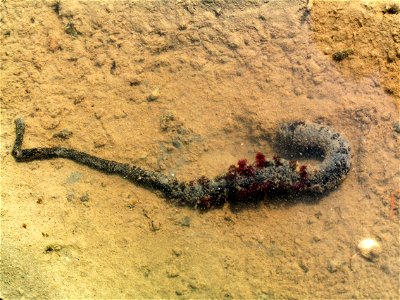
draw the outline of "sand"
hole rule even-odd
[[[306,10],[306,1],[214,1],[206,0],[150,1],[51,1],[1,0],[1,30],[1,299],[51,299],[70,298],[103,299],[164,298],[341,299],[395,299],[399,297],[399,160],[400,56],[400,17],[389,10],[394,1],[312,2]],[[27,124],[24,147],[53,146],[71,147],[100,157],[133,164],[188,180],[203,176],[214,177],[242,158],[252,159],[258,151],[274,156],[273,140],[275,129],[282,121],[305,120],[330,125],[348,139],[353,149],[353,165],[348,177],[336,190],[320,197],[300,196],[267,198],[253,205],[229,206],[204,212],[173,205],[154,192],[134,185],[122,178],[101,173],[62,159],[17,164],[10,154],[15,138],[14,119],[23,115]],[[372,238],[380,243],[382,251],[374,260],[366,260],[357,251],[357,245],[363,238]],[[347,54],[338,62],[332,58],[338,52]]]

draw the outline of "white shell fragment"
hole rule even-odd
[[[362,256],[367,259],[372,260],[378,257],[382,250],[381,246],[376,240],[369,238],[361,240],[358,244],[357,247],[361,256]]]

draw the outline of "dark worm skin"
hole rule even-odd
[[[204,209],[219,206],[228,201],[251,201],[272,192],[295,193],[305,192],[318,193],[323,193],[337,187],[343,181],[351,167],[351,149],[347,141],[338,133],[329,127],[314,123],[298,121],[284,124],[278,129],[276,139],[285,147],[308,154],[319,154],[323,159],[318,168],[312,169],[295,161],[282,159],[276,156],[271,160],[267,160],[263,154],[258,153],[254,164],[247,164],[247,160],[240,160],[237,166],[232,165],[226,173],[213,179],[202,177],[194,181],[186,182],[179,182],[176,178],[165,175],[159,172],[145,170],[139,167],[100,158],[73,149],[57,147],[22,149],[25,127],[22,117],[15,120],[16,128],[16,138],[12,153],[17,162],[62,158],[68,159],[106,173],[118,175],[140,185],[162,192],[164,196],[177,204]]]

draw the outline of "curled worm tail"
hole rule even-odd
[[[308,190],[314,192],[323,192],[335,188],[343,181],[350,169],[351,165],[351,147],[345,138],[331,128],[323,125],[300,121],[283,124],[277,134],[277,138],[281,144],[288,148],[291,148],[307,154],[320,153],[323,159],[320,165],[310,173],[308,178],[309,186]]]

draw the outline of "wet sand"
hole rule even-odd
[[[1,1],[1,255],[1,299],[114,298],[221,298],[294,299],[317,298],[395,299],[399,297],[399,149],[399,129],[400,85],[397,72],[400,68],[399,14],[389,12],[390,1],[353,3],[317,1],[306,11],[304,1],[126,1]],[[11,155],[15,136],[13,120],[22,115],[27,123],[24,147],[53,146],[71,147],[100,157],[136,165],[188,180],[202,176],[215,177],[243,157],[251,161],[258,151],[274,156],[273,140],[275,129],[282,121],[304,120],[330,125],[348,139],[353,149],[353,166],[345,181],[334,191],[321,197],[269,197],[254,205],[229,206],[204,212],[172,205],[156,193],[137,186],[121,178],[100,173],[66,160],[38,161],[24,164],[15,162]],[[368,237],[376,239],[382,246],[382,253],[371,262],[357,253],[357,241]],[[333,59],[335,53],[347,53],[341,61]]]

